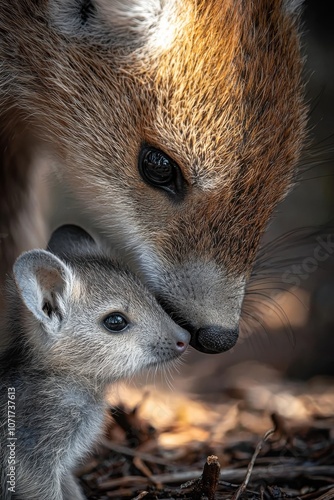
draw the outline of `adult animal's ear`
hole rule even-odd
[[[176,0],[50,0],[49,5],[51,22],[57,30],[70,37],[80,38],[84,37],[86,42],[90,40],[124,48],[128,47],[137,48],[151,43],[153,39],[165,42],[172,30],[174,22],[170,22],[174,17]]]
[[[53,335],[58,332],[68,312],[70,294],[73,286],[74,276],[73,272],[68,265],[63,262],[57,257],[49,252],[44,250],[33,250],[24,253],[17,259],[13,267],[13,273],[17,288],[24,303],[37,320],[41,323],[47,333]]]
[[[304,0],[283,0],[283,6],[285,10],[288,14],[299,14],[300,10],[301,7],[304,2]]]
[[[98,253],[98,246],[94,240],[85,230],[78,226],[74,225],[63,225],[54,231],[46,249],[61,258],[70,259],[71,256],[82,256],[93,253]]]

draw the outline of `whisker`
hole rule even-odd
[[[245,310],[242,311],[244,322],[245,320],[244,318],[246,314],[246,318],[247,317],[251,318],[252,321],[259,324],[264,332],[265,332],[266,336],[268,336],[268,333],[266,328],[264,324],[260,319],[253,314]]]

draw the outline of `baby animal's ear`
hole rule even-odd
[[[46,331],[51,334],[57,333],[66,314],[74,277],[72,270],[56,256],[45,250],[33,250],[24,253],[17,259],[13,267],[14,278],[21,297],[26,306],[40,323],[41,323]]]
[[[63,225],[54,231],[46,249],[61,258],[69,258],[72,256],[81,256],[93,253],[98,253],[98,247],[94,240],[85,230],[78,226],[74,225]]]

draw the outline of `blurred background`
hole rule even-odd
[[[239,343],[231,352],[216,356],[200,354],[191,349],[184,364],[174,378],[174,384],[180,389],[215,397],[218,392],[234,387],[246,377],[261,381],[284,376],[294,379],[314,380],[319,376],[334,376],[334,370],[334,152],[334,33],[330,2],[318,2],[314,0],[306,0],[303,18],[304,25],[303,48],[306,59],[305,69],[306,93],[310,108],[309,144],[304,153],[296,179],[296,187],[278,208],[264,237],[256,266],[246,295]],[[87,220],[82,220],[77,211],[59,187],[54,185],[56,209],[51,219],[52,228],[66,222],[81,223],[87,227]]]

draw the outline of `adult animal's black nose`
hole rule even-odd
[[[201,327],[192,335],[190,345],[199,351],[210,354],[221,353],[229,350],[236,344],[239,332],[239,327],[231,328],[224,328],[226,327],[211,325],[213,326]]]

